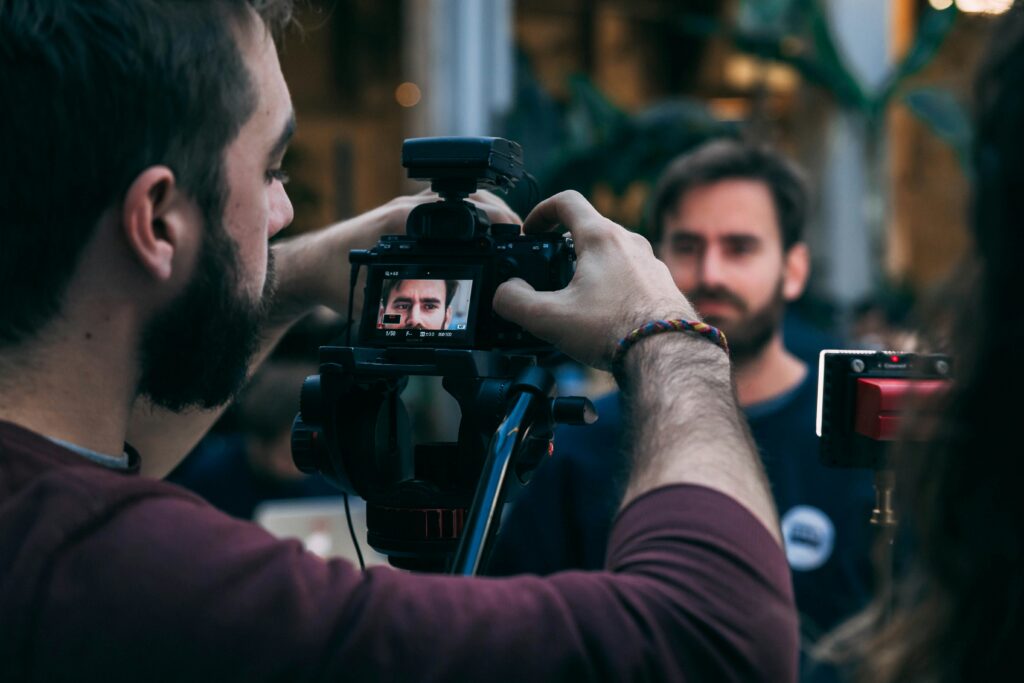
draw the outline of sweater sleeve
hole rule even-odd
[[[797,625],[788,571],[782,551],[756,519],[736,501],[709,489],[685,484],[652,491],[623,510],[613,530],[607,571],[491,579],[408,574],[380,566],[362,573],[345,561],[322,561],[295,542],[275,540],[256,526],[226,517],[195,500],[176,497],[148,498],[122,507],[68,544],[54,560],[46,590],[41,591],[33,649],[34,674],[41,680],[81,679],[82,672],[102,673],[103,680],[352,680],[407,681],[643,680],[788,681],[796,677]]]

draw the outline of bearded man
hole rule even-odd
[[[802,296],[810,270],[809,250],[803,239],[808,203],[807,183],[797,165],[768,148],[730,140],[716,140],[676,159],[667,168],[654,189],[649,220],[655,252],[666,265],[676,285],[690,300],[705,321],[723,331],[728,339],[736,393],[762,457],[780,515],[805,646],[863,605],[870,595],[870,513],[874,500],[869,473],[829,469],[819,464],[815,422],[817,373],[786,348],[782,334],[785,305]],[[619,392],[596,401],[600,420],[593,426],[560,429],[553,457],[539,472],[509,513],[490,568],[493,574],[534,573],[545,574],[571,568],[595,569],[603,566],[609,526],[629,462],[622,456],[634,439],[621,426]]]
[[[400,199],[326,229],[269,244],[293,219],[281,163],[296,123],[273,37],[289,24],[290,0],[0,0],[0,364],[0,678],[4,681],[247,681],[376,680],[492,681],[557,680],[791,680],[795,672],[797,629],[790,582],[769,488],[730,391],[728,357],[717,342],[694,334],[661,335],[620,352],[616,342],[651,319],[696,320],[696,313],[642,239],[599,215],[578,193],[565,192],[540,203],[524,222],[523,231],[569,230],[581,258],[573,282],[558,292],[535,292],[523,279],[504,282],[491,302],[496,313],[594,367],[616,368],[625,391],[675,376],[628,402],[638,430],[637,469],[611,549],[622,548],[607,572],[539,581],[531,576],[499,581],[405,573],[377,566],[363,572],[340,558],[327,560],[216,509],[187,490],[160,480],[191,448],[291,324],[320,305],[346,310],[347,253],[400,231],[413,207],[435,198]],[[518,222],[518,217],[492,195],[475,197],[493,222]],[[693,399],[668,394],[683,383]],[[706,570],[699,575],[688,570],[695,557]]]

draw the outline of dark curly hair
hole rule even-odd
[[[236,33],[254,22],[254,10],[275,34],[290,21],[291,0],[0,0],[0,189],[0,347],[22,344],[33,337],[59,311],[72,274],[104,211],[116,205],[139,172],[160,163],[173,169],[179,186],[194,199],[204,216],[220,216],[224,199],[223,155],[256,105],[256,94],[236,41]]]

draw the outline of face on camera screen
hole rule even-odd
[[[402,279],[383,279],[376,327],[381,330],[397,330],[466,331],[473,280],[452,280],[429,278],[406,278]]]

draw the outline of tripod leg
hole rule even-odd
[[[512,409],[499,426],[489,445],[487,457],[476,493],[454,559],[451,573],[458,575],[475,575],[483,565],[496,531],[496,521],[500,514],[506,491],[506,486],[512,460],[526,430],[526,421],[532,410],[533,402],[547,399],[524,391],[518,397]]]

